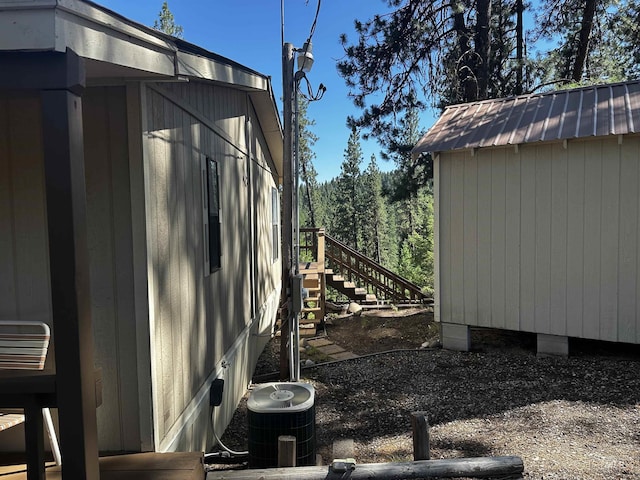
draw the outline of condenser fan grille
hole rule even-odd
[[[278,444],[278,437],[282,435],[294,436],[296,440],[296,462],[299,466],[315,464],[315,416],[314,391],[312,386],[304,383],[271,383],[257,386],[251,393],[247,402],[249,434],[248,443],[250,468],[267,468],[277,466]]]
[[[271,413],[283,411],[290,412],[296,412],[305,410],[314,403],[314,393],[313,389],[310,385],[302,383],[278,383],[280,382],[261,385],[252,391],[248,401],[248,408],[255,412],[267,412]]]

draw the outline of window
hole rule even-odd
[[[279,257],[279,248],[280,244],[279,237],[279,194],[277,188],[272,188],[271,203],[272,244],[272,260],[275,262]]]
[[[203,216],[205,271],[205,275],[212,273],[221,267],[221,216],[219,186],[219,171],[218,162],[209,157],[205,157],[202,170],[203,178]]]

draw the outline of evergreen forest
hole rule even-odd
[[[325,227],[328,233],[393,271],[418,284],[428,293],[433,292],[433,204],[432,163],[429,154],[414,159],[409,152],[423,132],[419,126],[420,113],[428,107],[440,111],[448,105],[588,85],[618,82],[637,78],[640,74],[640,0],[542,0],[535,2],[519,0],[380,0],[381,13],[368,19],[355,19],[353,32],[341,35],[344,57],[335,63],[348,88],[350,97],[362,114],[345,119],[351,132],[340,170],[331,181],[319,184],[313,163],[314,123],[307,115],[308,102],[303,99],[299,107],[299,155],[301,171],[300,212],[301,226]],[[396,169],[389,173],[381,172],[377,157],[363,158],[360,139],[370,137],[379,140],[381,161],[393,161]]]

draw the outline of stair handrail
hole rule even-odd
[[[416,284],[400,276],[335,238],[325,233],[325,242],[327,247],[332,244],[338,247],[338,250],[346,252],[349,256],[358,260],[368,266],[393,282],[402,288],[402,293],[394,289],[389,289],[387,285],[372,278],[364,276],[359,274],[358,270],[351,268],[347,265],[348,270],[366,282],[385,290],[392,294],[397,293],[405,298],[404,290],[410,291],[409,299],[421,300],[427,298],[427,295],[423,293],[421,288]],[[333,257],[330,252],[331,248],[327,248],[327,257],[330,257],[334,262],[343,263]]]

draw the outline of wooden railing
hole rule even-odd
[[[310,261],[320,261],[319,257],[326,256],[327,267],[332,269],[347,279],[366,289],[370,293],[374,293],[379,300],[398,302],[421,302],[427,298],[419,286],[401,277],[331,236],[325,234],[323,229],[300,228],[300,251],[310,256]],[[324,244],[324,250],[320,247]]]

